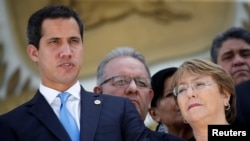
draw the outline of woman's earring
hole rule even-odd
[[[182,121],[186,124],[188,124],[188,123],[185,119]]]
[[[229,103],[226,107],[225,105],[225,110],[228,111],[230,110],[230,105]]]

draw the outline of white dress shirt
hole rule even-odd
[[[80,91],[81,89],[79,81],[77,81],[74,85],[64,92],[67,92],[71,94],[71,95],[68,99],[67,103],[67,107],[70,113],[71,113],[75,120],[80,131]],[[45,86],[41,83],[40,84],[39,90],[41,93],[45,98],[59,119],[59,113],[61,102],[60,98],[58,96],[59,92],[60,94],[61,92],[50,88]]]

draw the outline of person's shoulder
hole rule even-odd
[[[168,134],[170,133],[165,133],[153,131],[149,129],[148,128],[149,132],[149,136],[151,140],[155,140],[168,141],[185,141],[185,140],[181,138],[174,135]]]
[[[6,119],[4,118],[9,119],[19,117],[20,117],[21,114],[24,113],[24,112],[26,108],[27,102],[14,108],[0,115],[0,119]]]
[[[131,105],[132,103],[128,98],[117,96],[115,96],[107,94],[101,94],[102,99],[107,102],[110,103],[114,103],[116,105],[122,105],[120,104],[124,105],[128,105],[127,104]]]
[[[105,103],[117,103],[115,104],[121,103],[119,104],[123,103],[124,103],[124,104],[129,102],[130,104],[130,100],[127,98],[118,96],[114,96],[109,94],[100,94],[92,92],[87,91],[87,93],[85,94],[90,95],[98,99],[105,101]]]
[[[10,118],[14,118],[19,117],[25,113],[26,113],[25,110],[26,112],[28,107],[29,108],[35,101],[35,97],[37,97],[37,95],[34,96],[34,97],[27,101],[8,111],[2,114],[0,114],[0,118],[8,118],[6,119]]]
[[[242,101],[240,100],[247,101],[250,97],[250,95],[248,94],[250,90],[250,80],[247,81],[242,83],[235,86],[235,90],[237,98],[236,101],[239,101],[239,100]],[[239,102],[237,103],[240,104]]]
[[[88,91],[87,90],[85,94],[91,95],[95,97],[100,97],[98,98],[113,100],[126,101],[129,99],[127,98],[118,96],[114,96],[109,94],[102,94],[104,93],[101,94]]]
[[[191,138],[186,141],[196,141],[196,140],[193,135]]]
[[[236,91],[242,91],[240,90],[250,89],[250,80],[247,81],[242,83],[235,86]]]

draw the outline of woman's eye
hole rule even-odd
[[[171,92],[172,93],[168,93],[165,97],[171,97],[175,95]]]
[[[203,82],[198,82],[200,83],[196,83],[195,86],[197,88],[201,88],[205,86],[205,83]]]
[[[184,88],[180,88],[182,89],[179,89],[178,93],[182,93],[186,91],[188,89]]]

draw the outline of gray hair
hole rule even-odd
[[[104,69],[107,64],[112,60],[116,58],[124,56],[128,56],[138,60],[143,64],[148,74],[149,79],[151,76],[149,69],[146,64],[145,58],[142,54],[138,52],[134,49],[130,47],[125,46],[121,46],[123,47],[120,47],[113,49],[110,53],[105,56],[99,64],[97,70],[97,85],[101,85],[99,84],[105,79],[104,76]]]

